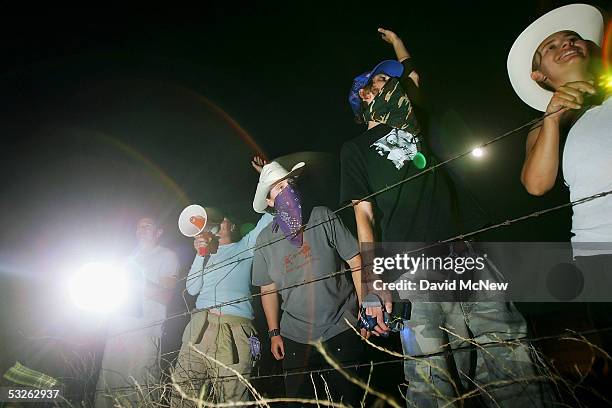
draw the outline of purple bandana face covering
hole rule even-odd
[[[274,207],[276,211],[274,218],[274,223],[279,226],[281,230],[290,243],[300,248],[303,242],[303,235],[301,231],[302,219],[302,212],[300,194],[290,183],[276,197],[274,203]]]

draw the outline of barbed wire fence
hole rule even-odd
[[[169,320],[193,315],[193,314],[253,300],[264,295],[278,293],[301,286],[311,284],[347,273],[358,271],[351,269],[343,269],[318,278],[305,281],[270,291],[257,293],[223,302],[204,308],[198,308],[185,312],[169,315],[165,319],[153,322],[145,326],[113,334],[108,338],[121,336],[137,331],[160,325]],[[537,217],[607,196],[612,194],[612,190],[591,195],[591,196],[502,221],[467,233],[459,234],[415,250],[413,252],[421,251],[428,248],[445,243],[466,239],[490,230],[506,227],[525,220]],[[357,201],[345,205],[333,211],[334,218],[310,225],[302,225],[302,232],[335,220],[338,213],[352,207],[360,202],[365,201],[398,187],[403,184],[432,172],[436,169],[469,155],[472,151],[471,149],[437,163],[413,175],[377,191]],[[286,238],[282,237],[260,245],[255,245],[237,253],[215,264],[206,265],[191,276],[188,275],[178,281],[187,283],[192,279],[203,277],[217,270],[251,259],[255,251],[274,244]],[[373,367],[403,362],[408,356],[396,357],[395,359],[377,362],[351,364],[342,366],[337,364],[332,368],[321,370],[292,370],[284,373],[250,377],[249,381],[284,377],[294,375],[313,375],[335,370],[357,369],[365,367]],[[506,138],[524,129],[540,126],[546,116],[556,113],[554,112],[537,118],[482,144],[476,147],[483,148]],[[583,336],[612,329],[611,328],[584,332],[576,333],[577,338],[584,340]],[[151,387],[137,384],[129,388],[137,388],[144,399],[148,394],[143,391]],[[512,339],[515,341],[528,343],[541,341],[545,338],[535,338],[531,339]],[[600,353],[604,352],[591,342],[585,341],[592,349]],[[225,381],[234,380],[235,375],[230,378],[217,377],[217,381]],[[567,339],[569,336],[553,336],[546,339]],[[566,389],[577,390],[576,386],[564,383]],[[120,387],[112,390],[96,390],[96,392],[115,391],[122,391]],[[180,388],[182,384],[174,382],[171,386]],[[554,374],[555,381],[566,381]],[[184,301],[187,305],[185,296],[186,288],[182,293]],[[487,345],[479,344],[479,347],[490,347],[496,345]],[[160,384],[151,386],[159,390]],[[167,390],[168,383],[160,389]],[[605,358],[611,358],[606,353]],[[363,268],[371,265],[362,265]]]

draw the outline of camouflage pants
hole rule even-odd
[[[404,354],[416,357],[406,360],[404,368],[405,376],[408,383],[407,407],[477,406],[506,407],[537,407],[548,406],[547,401],[552,403],[551,398],[543,396],[544,385],[536,370],[528,343],[514,341],[527,335],[526,323],[522,316],[511,303],[489,302],[448,302],[444,303],[418,302],[413,303],[411,319],[405,322],[401,337]],[[481,345],[497,343],[486,347]]]

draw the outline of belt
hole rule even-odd
[[[209,313],[208,318],[208,323],[210,324],[217,325],[228,324],[231,326],[239,325],[243,324],[252,325],[252,320],[241,316],[229,315],[226,314],[222,315],[218,315]]]

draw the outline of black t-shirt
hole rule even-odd
[[[442,167],[378,195],[368,200],[375,204],[377,232],[382,242],[433,242],[446,239],[458,234],[468,232],[485,224],[486,216],[468,191]],[[341,188],[340,197],[343,204],[360,199],[377,191],[421,172],[411,161],[406,161],[398,170],[397,156],[403,154],[400,149],[393,154],[382,153],[373,144],[388,135],[393,135],[394,129],[384,124],[380,124],[356,138],[345,143],[341,152]],[[419,151],[427,157],[428,167],[439,162],[428,147],[426,132],[428,126],[422,96],[418,94],[419,90],[407,76],[412,70],[405,61],[405,74],[400,80],[414,107],[421,132],[417,135],[419,139]]]

